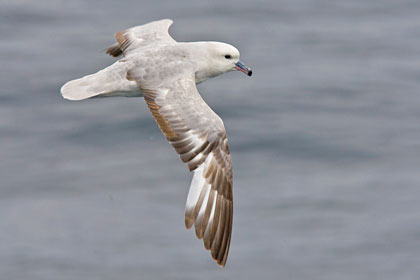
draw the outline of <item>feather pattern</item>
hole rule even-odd
[[[213,112],[200,95],[196,87],[193,75],[181,76],[167,84],[163,84],[156,88],[151,89],[142,84],[141,77],[133,71],[128,74],[136,80],[144,95],[145,100],[157,123],[169,142],[180,156],[181,160],[187,164],[189,169],[194,173],[187,199],[185,214],[185,226],[190,229],[194,224],[196,236],[203,240],[206,250],[211,250],[211,255],[219,265],[225,266],[229,250],[232,230],[233,204],[232,182],[233,183],[231,158],[228,146],[228,142],[223,122],[217,114]]]

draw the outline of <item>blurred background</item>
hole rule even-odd
[[[0,6],[0,279],[300,279],[420,279],[420,1],[295,1],[291,0],[243,1],[126,1],[2,0]],[[226,269],[218,268],[193,232],[184,229],[184,208],[191,175],[161,134],[142,98],[112,98],[71,102],[61,98],[59,90],[66,81],[90,74],[111,64],[115,59],[104,54],[104,49],[114,43],[113,34],[119,30],[163,18],[175,20],[170,32],[177,41],[215,40],[234,44],[241,52],[241,60],[254,69],[251,79],[239,72],[229,73],[200,85],[199,89],[205,100],[223,119],[228,133],[234,165],[234,227],[229,259]]]

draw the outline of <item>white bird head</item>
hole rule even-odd
[[[252,70],[239,61],[240,55],[239,51],[233,46],[225,43],[217,42],[198,42],[193,44],[197,45],[197,48],[193,48],[198,51],[197,55],[201,56],[200,62],[197,67],[196,78],[197,82],[201,82],[229,71],[237,70],[242,72],[250,76],[252,75]]]

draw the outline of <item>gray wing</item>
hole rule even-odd
[[[200,95],[196,87],[194,75],[192,73],[185,77],[176,77],[167,84],[160,85],[158,89],[152,89],[142,86],[141,78],[129,73],[129,79],[135,79],[142,90],[147,104],[157,123],[169,142],[180,156],[182,161],[188,165],[190,171],[194,173],[187,199],[185,214],[185,226],[190,229],[194,224],[196,235],[199,239],[203,239],[205,248],[211,251],[211,255],[219,265],[224,266],[226,262],[230,245],[233,217],[232,166],[225,129],[221,119],[205,102]]]
[[[106,52],[107,53],[115,57],[117,57],[123,54],[125,55],[131,51],[145,47],[149,45],[154,44],[175,43],[176,41],[169,35],[168,30],[171,25],[172,25],[173,21],[169,19],[161,20],[123,30],[115,34],[115,37],[118,43],[108,48]]]

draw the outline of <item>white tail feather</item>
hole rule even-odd
[[[123,62],[118,61],[110,66],[93,74],[74,80],[68,82],[62,86],[61,91],[63,98],[70,100],[81,100],[94,97],[107,97],[116,96],[139,97],[143,96],[135,81],[130,81],[126,79],[127,71],[127,65]]]

